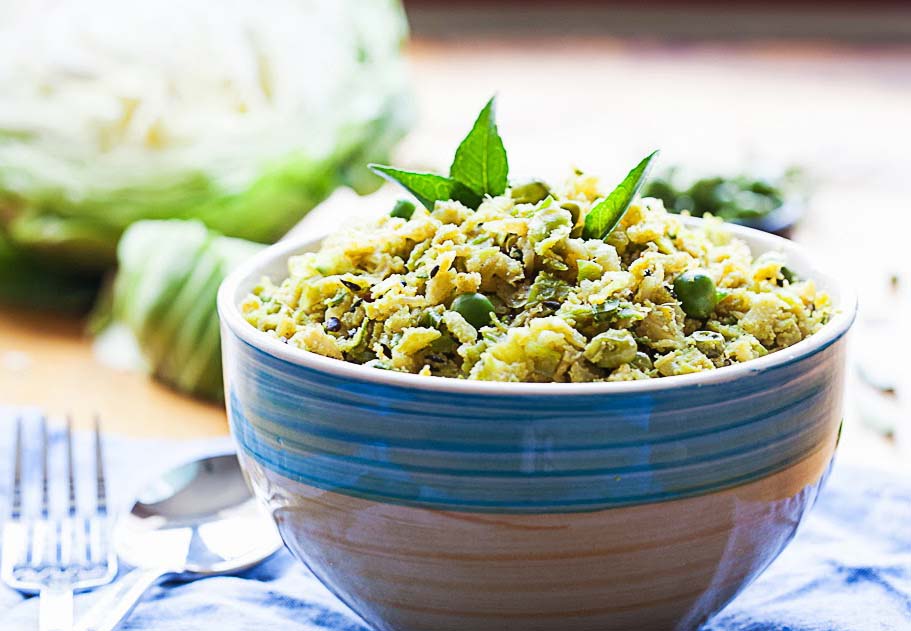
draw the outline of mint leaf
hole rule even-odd
[[[606,239],[623,217],[647,177],[652,161],[660,153],[656,150],[649,155],[630,171],[620,184],[605,198],[594,207],[586,217],[582,237],[588,239]]]
[[[476,208],[480,203],[482,197],[463,184],[451,178],[431,173],[407,171],[384,165],[370,164],[369,168],[376,173],[389,180],[399,184],[414,195],[428,210],[433,210],[436,201],[457,200],[469,207]]]
[[[495,97],[492,97],[479,114],[471,130],[458,147],[450,169],[450,177],[466,186],[480,197],[485,195],[496,196],[504,194],[507,185],[508,165],[506,152],[501,138],[498,133],[495,117]]]
[[[508,167],[506,152],[495,123],[495,98],[491,98],[479,114],[472,129],[457,149],[448,177],[432,173],[406,171],[389,166],[373,164],[368,165],[371,170],[389,180],[398,183],[415,196],[427,209],[432,210],[436,201],[455,200],[475,210],[479,206],[484,195],[498,196],[504,193],[507,185]]]

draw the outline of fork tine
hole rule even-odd
[[[67,415],[66,426],[66,460],[68,489],[67,512],[68,516],[73,517],[76,513],[76,505],[75,484],[73,454],[72,417]]]
[[[72,608],[71,598],[66,596],[74,590],[90,589],[109,583],[117,573],[117,558],[105,539],[107,504],[99,422],[95,418],[95,433],[97,513],[89,517],[88,506],[81,510],[77,482],[77,451],[78,447],[72,417],[66,416],[64,443],[59,449],[65,450],[63,467],[58,473],[56,458],[58,447],[46,416],[31,418],[19,416],[16,421],[9,520],[3,525],[0,579],[25,594],[39,593],[39,619],[51,614],[63,615]],[[67,494],[69,514],[57,505],[57,491]],[[29,486],[37,486],[40,479],[41,489],[34,489],[34,506],[29,496]],[[0,518],[6,515],[6,507],[0,507]],[[32,420],[40,424],[33,432]],[[60,591],[61,599],[50,598]]]
[[[48,429],[46,416],[41,416],[41,464],[42,486],[41,509],[41,515],[43,519],[47,519],[49,515],[49,483],[48,460]]]
[[[86,558],[96,563],[103,563],[106,555],[102,544],[105,536],[105,518],[107,514],[107,503],[103,456],[100,432],[100,417],[96,414],[94,421],[94,438],[96,474],[96,518],[86,521]]]
[[[58,558],[62,566],[67,566],[73,563],[74,539],[76,532],[74,521],[76,514],[76,498],[73,453],[73,423],[71,415],[67,415],[65,433],[65,457],[67,484],[67,510],[65,515],[69,518],[57,522],[59,535],[58,542]]]
[[[47,417],[42,415],[40,419],[40,449],[39,464],[41,471],[41,496],[40,517],[38,521],[33,520],[27,525],[26,536],[28,548],[27,557],[27,563],[32,566],[46,564],[49,560],[48,548],[49,538],[48,526],[49,506],[48,437]]]
[[[22,427],[23,423],[21,417],[17,417],[14,453],[14,463],[13,484],[10,513],[11,520],[19,520],[22,515],[22,468],[23,452]]]
[[[101,438],[100,433],[100,417],[96,415],[94,421],[94,437],[95,449],[96,471],[96,482],[97,504],[96,512],[100,515],[107,516],[107,501]]]

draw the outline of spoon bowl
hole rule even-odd
[[[139,494],[129,513],[118,521],[114,535],[114,546],[121,560],[136,568],[111,588],[86,615],[79,628],[86,631],[111,631],[129,614],[149,587],[163,580],[189,581],[207,577],[241,572],[262,562],[281,548],[282,541],[271,519],[250,492],[235,454],[222,454],[183,464],[168,471],[146,486]]]
[[[179,578],[189,579],[242,571],[260,562],[280,548],[281,542],[271,520],[266,516],[248,488],[235,455],[227,454],[188,463],[172,469],[143,489],[129,513],[118,522],[114,540],[117,553],[123,561],[137,568],[169,567],[170,579]]]

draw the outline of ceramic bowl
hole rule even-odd
[[[831,293],[839,312],[820,332],[788,349],[750,362],[705,373],[626,383],[556,384],[489,383],[402,374],[351,364],[291,348],[254,329],[242,319],[237,305],[261,276],[284,277],[287,256],[316,247],[316,242],[279,243],[242,266],[225,281],[219,292],[228,414],[243,468],[256,493],[270,508],[287,546],[332,591],[376,629],[394,631],[693,629],[724,606],[779,554],[814,501],[832,461],[841,423],[846,334],[856,313],[854,293],[812,263],[794,243],[755,230],[732,227],[757,253],[771,249],[784,251],[791,266]]]

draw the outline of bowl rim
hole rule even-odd
[[[428,376],[378,369],[328,357],[284,344],[249,324],[242,316],[236,296],[240,286],[254,277],[259,278],[265,275],[263,271],[277,260],[311,249],[327,236],[283,240],[265,249],[244,262],[228,275],[219,288],[217,298],[217,308],[222,326],[222,337],[226,329],[250,346],[276,358],[293,364],[349,380],[393,387],[475,395],[576,396],[645,393],[725,383],[745,378],[763,371],[790,364],[822,351],[843,336],[853,324],[857,309],[857,295],[849,284],[819,270],[803,247],[790,240],[746,226],[728,223],[726,227],[732,235],[746,240],[753,251],[757,243],[762,244],[763,251],[778,251],[806,263],[797,266],[801,272],[838,298],[834,306],[838,311],[819,331],[788,348],[770,353],[760,358],[710,371],[642,380],[614,382],[552,383],[476,381],[451,377]],[[705,220],[695,217],[682,217],[685,223],[697,225]]]

